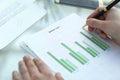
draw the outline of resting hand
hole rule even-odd
[[[25,56],[22,61],[19,62],[20,74],[21,74],[22,80],[64,80],[59,73],[56,73],[55,76],[52,74],[44,62],[42,62],[42,60],[35,58],[36,59],[32,59],[28,56]],[[18,73],[15,71],[13,73],[13,80],[20,80]]]

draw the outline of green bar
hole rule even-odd
[[[82,64],[83,64],[87,63],[76,55],[72,53],[69,54],[79,62]]]
[[[90,40],[91,40],[91,38],[82,32],[80,32],[81,34]]]
[[[59,63],[61,62],[53,55],[52,54],[51,52],[47,52],[53,59]]]
[[[87,62],[85,61],[74,51],[65,44],[63,43],[61,43],[62,46],[66,48],[66,49],[70,51],[70,55],[80,62],[80,63],[85,64]]]
[[[97,42],[99,41],[92,37],[93,38],[91,38],[82,32],[80,32],[81,34],[87,38],[98,46],[102,49],[105,50],[109,48],[105,48],[102,44],[101,46],[100,42]]]
[[[102,45],[103,45],[105,49],[108,49],[110,47],[108,45],[96,37],[93,37],[93,39],[94,39]]]
[[[65,44],[63,43],[60,44],[72,53],[77,53],[74,51],[69,47]]]
[[[86,48],[76,41],[75,40],[75,44],[76,44],[80,47],[86,51]]]
[[[65,64],[70,70],[71,68],[71,71],[75,71],[75,70],[70,64],[65,61],[66,60],[61,59],[61,62]]]
[[[72,73],[73,72],[70,68],[69,70],[69,66],[68,68],[64,63],[60,62],[60,64],[70,72]]]
[[[88,46],[87,49],[93,54],[94,54],[95,57],[99,55],[98,54],[90,48]]]
[[[105,52],[106,48],[93,38],[91,38],[92,41],[102,49],[103,49]]]
[[[89,32],[84,28],[82,29],[86,31],[87,31],[87,32],[93,36],[95,36],[93,38],[103,45],[104,45],[104,47],[108,49],[109,47],[107,44],[99,39],[93,34]]]
[[[67,59],[66,58],[66,62],[71,65],[74,69],[78,69],[77,66],[75,66],[72,62]]]
[[[51,54],[53,53],[47,52],[48,54],[49,55],[56,61],[60,64],[66,69],[70,72],[74,72],[66,66],[66,65],[61,62],[53,55]]]
[[[90,48],[86,48],[87,51],[91,56],[96,57],[97,56]]]
[[[84,47],[80,44],[78,42],[74,42],[80,47],[82,48],[87,52],[91,54],[89,55],[93,55],[91,56],[96,57],[96,53],[95,55],[93,52],[90,52],[92,51]]]
[[[84,45],[85,44],[91,49],[98,55],[101,54],[99,52],[90,45],[83,41]]]
[[[90,60],[87,58],[79,52],[78,51],[78,55],[82,57],[81,58],[85,60],[87,62]]]

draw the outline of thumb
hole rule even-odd
[[[91,27],[93,28],[97,28],[104,31],[104,29],[106,26],[107,22],[105,21],[100,20],[92,18],[91,18],[87,20],[86,24]]]
[[[64,80],[60,73],[56,73],[55,78],[56,76],[56,80]]]

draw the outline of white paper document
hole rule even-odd
[[[35,2],[34,4],[34,0],[30,0],[27,4],[26,1],[14,1],[7,6],[6,8],[0,11],[0,49],[3,49],[4,48],[14,40],[18,37],[26,30],[30,27],[37,21],[43,17],[46,13],[46,10],[41,7],[39,7]]]
[[[85,21],[79,16],[75,14],[73,14],[59,21],[45,29],[26,39],[22,42],[21,46],[29,52],[40,58],[49,66],[52,71],[61,73],[65,80],[120,80],[120,47],[119,47],[110,41],[108,40],[104,40],[100,38],[95,34],[94,33],[90,33],[84,28],[82,28],[83,25]]]

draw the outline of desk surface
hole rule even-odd
[[[85,9],[83,8],[70,6],[57,4],[54,3],[54,0],[37,0],[38,5],[42,5],[47,11],[47,13],[42,19],[37,22],[28,30],[16,40],[9,45],[1,51],[0,52],[0,80],[12,80],[12,75],[11,75],[13,70],[18,70],[18,63],[23,57],[23,56],[28,54],[28,53],[19,47],[19,42],[23,41],[21,40],[23,39],[27,36],[31,36],[30,35],[35,33],[43,29],[49,25],[55,22],[72,13],[75,13],[81,16],[86,19],[87,16],[92,12],[93,12],[93,10]]]

